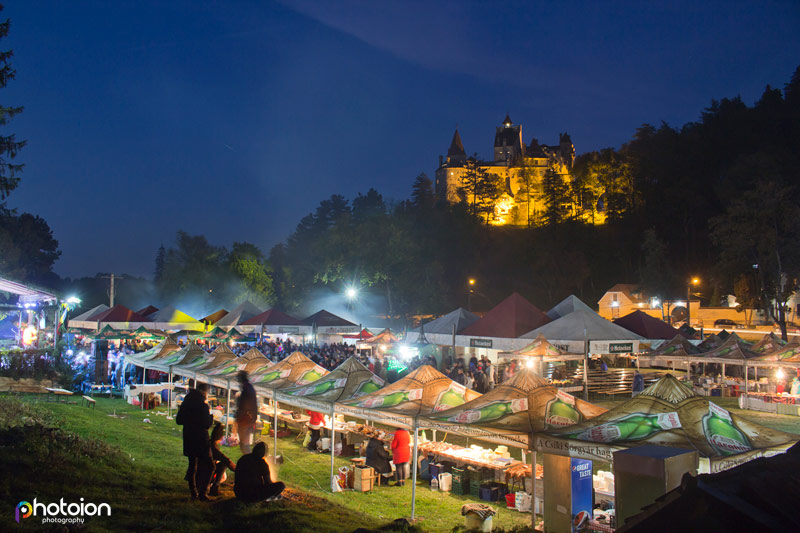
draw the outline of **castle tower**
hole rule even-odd
[[[454,165],[462,165],[466,162],[467,156],[458,130],[456,128],[450,146],[447,153],[447,163]]]
[[[508,114],[507,114],[501,126],[496,127],[496,134],[494,144],[494,158],[495,162],[504,162],[508,165],[512,164],[524,155],[524,151],[522,137],[521,125],[514,125]]]

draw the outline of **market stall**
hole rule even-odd
[[[538,434],[535,438],[535,446],[538,451],[559,455],[612,462],[612,452],[635,446],[649,444],[698,450],[701,458],[700,472],[718,472],[754,458],[782,453],[798,440],[798,436],[761,426],[734,414],[698,395],[671,375],[667,375],[635,397],[594,418],[570,427]]]
[[[308,384],[281,390],[276,393],[277,400],[323,413],[330,413],[331,447],[331,484],[335,483],[334,474],[334,465],[336,402],[355,399],[380,390],[384,383],[382,379],[371,372],[352,355],[334,370],[319,379]]]
[[[415,514],[415,503],[417,472],[419,417],[459,406],[479,396],[477,392],[470,390],[455,382],[429,365],[423,365],[396,382],[386,386],[379,390],[353,400],[348,400],[337,404],[337,410],[342,413],[396,427],[413,430],[412,481],[412,520]]]
[[[529,368],[524,368],[508,381],[485,394],[462,405],[439,413],[430,414],[421,420],[422,427],[454,432],[495,442],[500,442],[526,450],[531,449],[531,436],[548,429],[559,428],[582,422],[604,413],[606,409],[581,400],[551,385]],[[536,484],[531,482],[532,502],[536,503],[538,490]],[[536,464],[535,454],[530,464]]]

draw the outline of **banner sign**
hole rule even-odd
[[[278,328],[278,332],[281,333],[292,333],[296,334],[300,332],[300,327],[298,326],[279,326]]]
[[[492,339],[484,339],[470,338],[470,347],[481,348],[492,348],[493,344]]]
[[[629,353],[633,352],[633,342],[629,342],[625,343],[609,343],[609,353]]]
[[[585,531],[589,521],[592,517],[593,499],[592,495],[593,489],[592,461],[583,459],[570,458],[571,472],[571,501],[572,533],[576,533]]]

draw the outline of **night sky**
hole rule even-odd
[[[8,206],[43,216],[52,227],[64,253],[55,268],[60,275],[75,277],[109,271],[151,276],[157,246],[172,244],[177,229],[207,236],[215,245],[247,240],[265,250],[287,237],[302,216],[334,192],[350,197],[373,186],[390,199],[406,199],[415,176],[424,170],[431,178],[458,125],[467,151],[489,159],[495,129],[506,113],[523,126],[524,140],[556,145],[559,132],[570,132],[578,153],[624,143],[643,122],[678,125],[696,119],[712,98],[740,95],[749,104],[759,97],[766,83],[782,88],[800,62],[800,2],[503,2],[251,2],[143,1],[53,2],[8,1],[2,15],[12,19],[11,33],[0,47],[13,49],[17,79],[0,93],[3,105],[23,105],[25,109],[6,130],[29,142],[19,158],[26,164],[20,187],[10,197]]]

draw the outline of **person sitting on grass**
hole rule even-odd
[[[227,456],[223,454],[220,448],[221,441],[224,435],[224,429],[220,423],[215,423],[211,433],[211,450],[214,467],[210,477],[210,485],[209,496],[218,496],[221,483],[222,483],[226,468],[232,471],[235,471],[235,465]]]
[[[285,488],[285,484],[281,482],[273,482],[270,476],[270,470],[265,458],[267,448],[265,442],[261,441],[254,446],[252,453],[242,456],[236,465],[235,474],[234,492],[237,498],[246,503],[254,503],[277,497]]]

